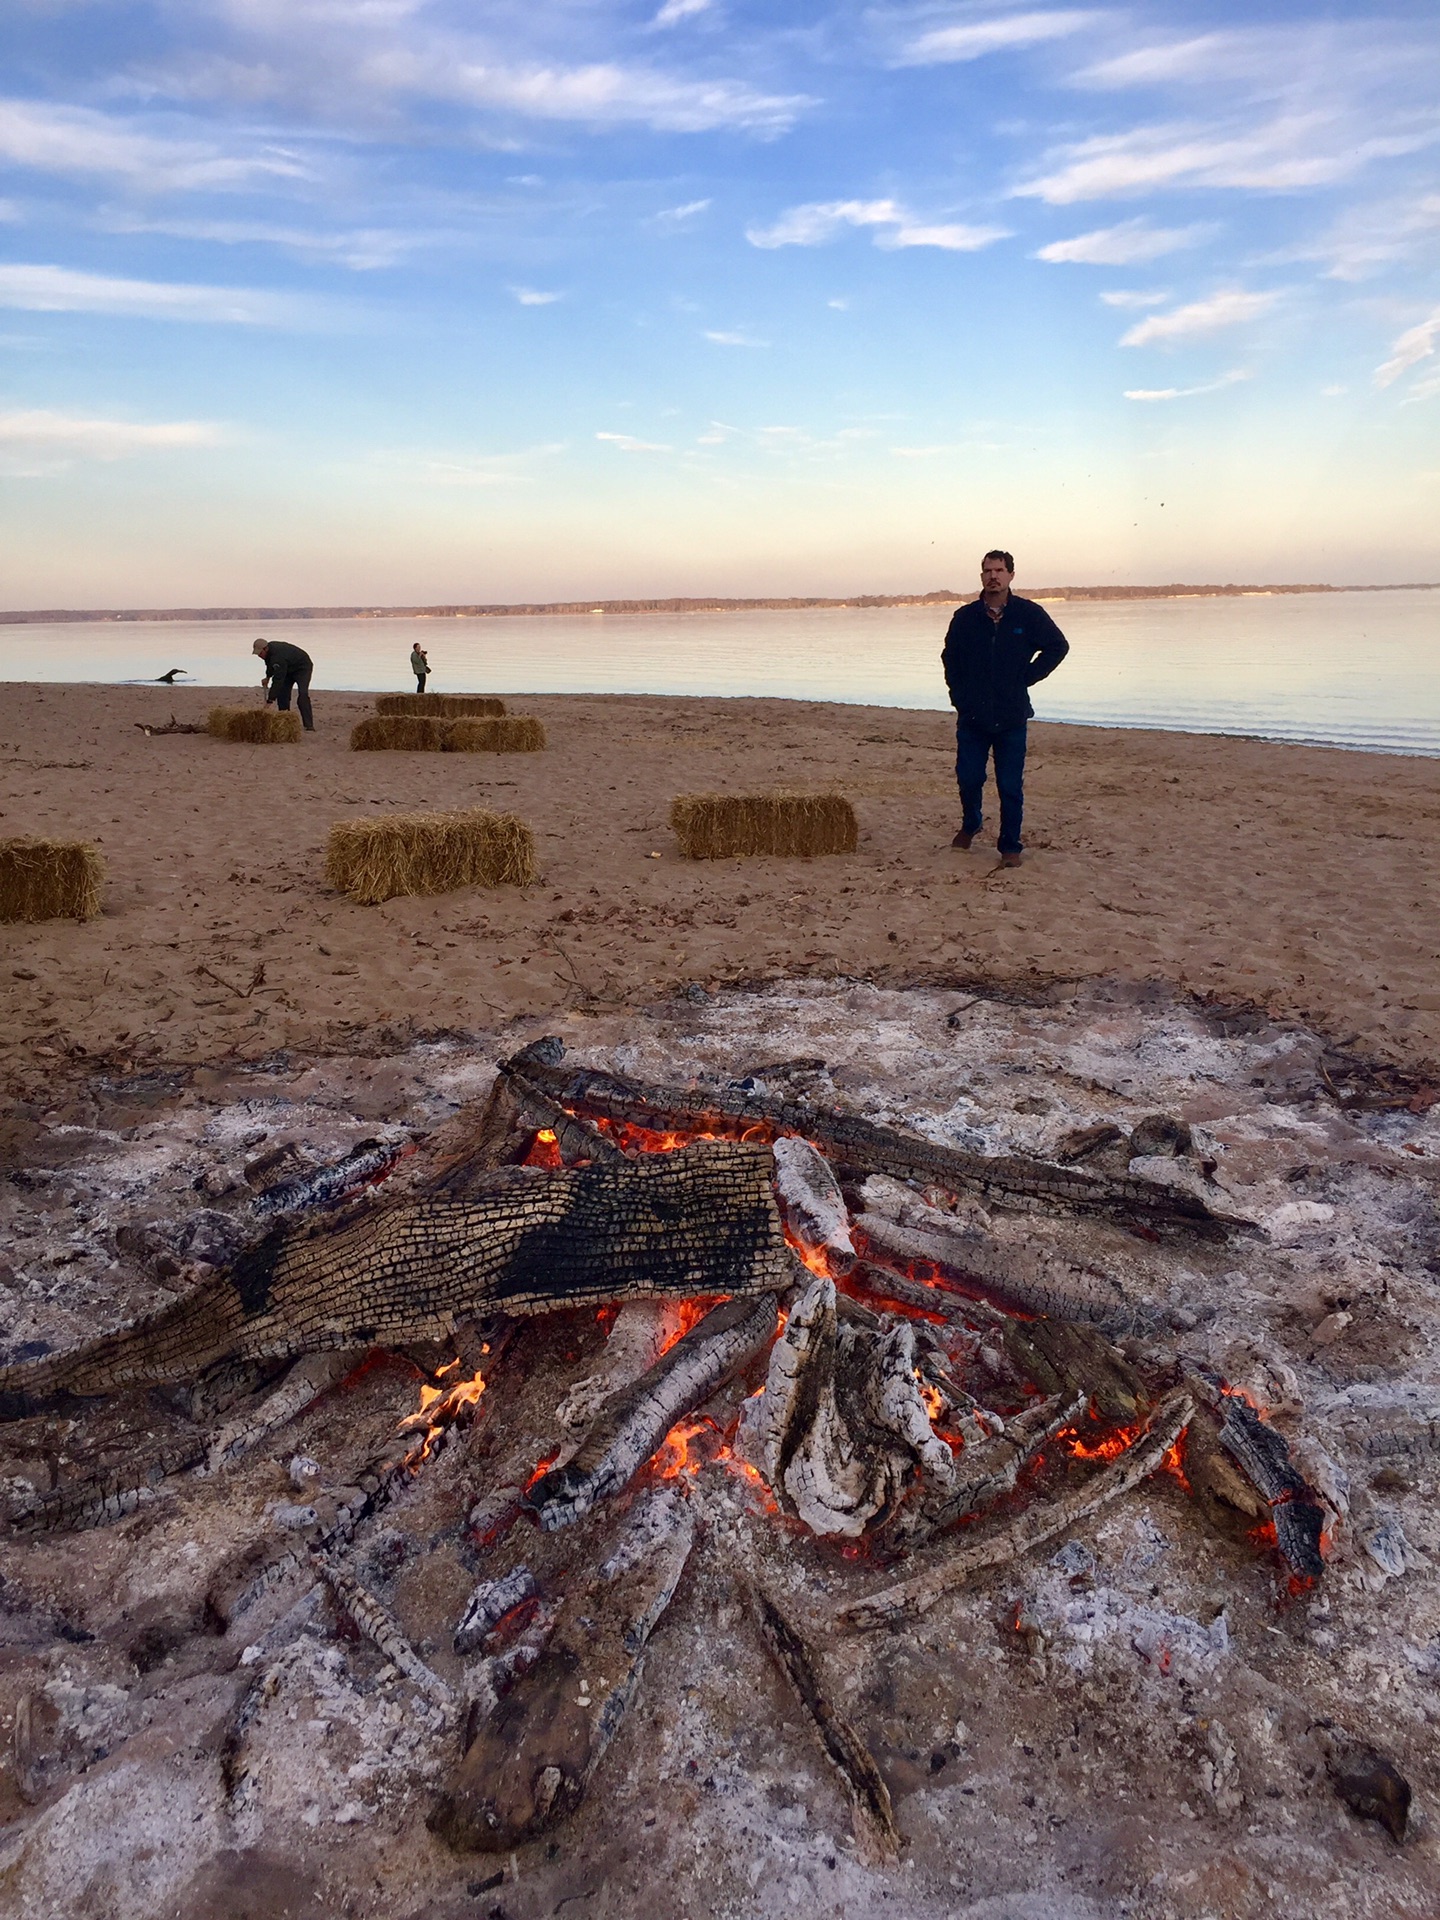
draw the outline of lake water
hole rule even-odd
[[[431,655],[433,692],[614,692],[695,695],[761,695],[917,708],[947,707],[937,658],[948,615],[943,607],[721,613],[245,622],[84,623],[0,627],[0,680],[118,682],[150,679],[173,666],[187,668],[193,684],[233,687],[260,676],[248,649],[257,634],[297,641],[316,659],[315,689],[412,690],[407,654],[416,637]],[[1071,655],[1035,693],[1037,714],[1047,720],[1257,736],[1440,756],[1440,589],[1385,592],[1051,603],[1050,611],[1072,643]]]

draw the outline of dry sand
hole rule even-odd
[[[216,699],[257,702],[256,690],[12,685],[0,734],[0,833],[94,839],[108,865],[104,915],[93,923],[5,927],[0,1073],[17,1096],[68,1070],[262,1057],[283,1046],[315,1051],[401,1045],[427,1030],[473,1030],[579,1005],[624,1007],[682,987],[797,975],[866,977],[887,984],[1081,979],[1103,973],[1169,982],[1296,1016],[1357,1052],[1426,1073],[1439,1055],[1440,761],[1201,736],[1038,724],[1033,728],[1025,866],[998,869],[991,825],[968,855],[949,847],[957,820],[948,714],[775,700],[552,696],[509,701],[544,720],[551,745],[537,755],[351,754],[347,738],[371,697],[317,691],[317,731],[297,747],[236,746],[200,736],[146,737],[136,722],[200,721]],[[542,884],[357,907],[326,889],[322,855],[330,822],[345,816],[475,804],[517,811],[537,831]],[[837,785],[854,800],[862,827],[858,854],[813,861],[683,862],[665,822],[677,791]]]

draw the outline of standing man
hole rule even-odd
[[[266,664],[262,682],[266,689],[266,705],[273,700],[280,711],[289,711],[292,688],[296,693],[298,709],[305,731],[314,731],[309,693],[313,664],[310,656],[302,649],[287,642],[269,642],[257,637],[251,650]]]
[[[427,654],[417,640],[413,645],[410,660],[411,671],[415,674],[417,683],[416,688],[417,694],[424,694],[429,671]]]
[[[1042,606],[1010,593],[1015,561],[1007,551],[990,550],[981,563],[981,598],[958,609],[952,617],[941,653],[949,698],[957,713],[957,779],[962,805],[962,824],[951,845],[968,850],[982,824],[982,801],[988,763],[992,754],[1001,816],[997,846],[1002,866],[1017,867],[1022,859],[1023,776],[1027,742],[1027,721],[1034,714],[1027,690],[1052,672],[1069,653],[1068,643]]]

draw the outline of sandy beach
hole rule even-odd
[[[69,1067],[260,1058],[281,1047],[326,1050],[400,1046],[424,1031],[475,1029],[567,1007],[640,1004],[677,989],[797,975],[868,978],[883,984],[961,984],[970,977],[1050,984],[1105,974],[1164,982],[1300,1018],[1361,1055],[1425,1072],[1440,1055],[1440,976],[1432,903],[1440,880],[1440,761],[1215,737],[1035,724],[1027,792],[1027,862],[1016,872],[997,868],[991,821],[968,855],[950,849],[957,818],[947,714],[747,699],[551,696],[509,702],[544,719],[550,746],[538,755],[351,754],[349,730],[372,707],[368,697],[317,692],[317,731],[297,747],[229,746],[202,736],[146,737],[137,722],[200,721],[217,699],[254,703],[256,690],[16,685],[9,689],[0,752],[0,832],[93,840],[108,869],[101,919],[5,928],[5,1003],[0,1062],[10,1092],[23,1098]],[[322,852],[333,820],[376,812],[476,805],[517,812],[536,830],[542,884],[357,907],[326,888]],[[854,800],[862,832],[856,855],[811,861],[684,862],[665,823],[674,793],[779,786],[841,789]]]

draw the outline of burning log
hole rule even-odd
[[[837,1770],[868,1837],[883,1860],[892,1863],[899,1858],[900,1842],[889,1790],[872,1757],[852,1725],[839,1714],[821,1690],[811,1650],[774,1602],[759,1587],[751,1589],[752,1610],[767,1650],[816,1727],[828,1757]]]
[[[848,1212],[840,1186],[828,1163],[807,1141],[791,1135],[774,1142],[777,1198],[786,1227],[798,1242],[821,1253],[830,1272],[842,1274],[855,1264],[855,1250],[851,1236]]]
[[[1159,1467],[1194,1413],[1190,1395],[1177,1391],[1158,1406],[1140,1436],[1123,1455],[1071,1493],[1045,1505],[1025,1511],[995,1533],[969,1547],[939,1566],[850,1603],[839,1611],[842,1622],[862,1631],[919,1617],[977,1573],[1011,1562],[1058,1535],[1130,1490]]]
[[[882,1215],[866,1211],[854,1223],[861,1253],[878,1264],[933,1278],[939,1286],[987,1300],[1007,1313],[1087,1322],[1115,1332],[1152,1330],[1163,1319],[1158,1309],[1127,1297],[1117,1282],[1077,1267],[1065,1266],[1061,1271],[1028,1253],[1001,1246],[977,1230],[957,1227],[953,1222],[923,1230],[898,1223]]]
[[[796,1134],[818,1146],[832,1161],[863,1173],[882,1173],[957,1192],[974,1192],[999,1205],[1033,1202],[1159,1227],[1181,1227],[1206,1237],[1219,1238],[1236,1223],[1220,1220],[1196,1195],[1129,1176],[1113,1177],[1016,1155],[974,1155],[850,1115],[800,1102],[775,1101],[736,1087],[704,1090],[646,1087],[606,1073],[536,1059],[525,1069],[527,1076],[567,1110],[596,1120],[625,1123],[660,1134],[755,1138],[757,1129],[772,1139],[781,1134]]]
[[[534,1837],[574,1811],[639,1686],[646,1644],[675,1592],[695,1538],[690,1502],[669,1486],[653,1489],[638,1501],[597,1571],[569,1595],[544,1652],[489,1713],[479,1712],[468,1748],[427,1824],[456,1850],[504,1851]]]
[[[974,1420],[958,1422],[966,1433],[966,1443],[948,1485],[929,1485],[922,1490],[920,1497],[902,1506],[887,1528],[885,1538],[908,1550],[922,1547],[959,1520],[986,1507],[1013,1490],[1021,1471],[1058,1432],[1084,1416],[1087,1402],[1083,1394],[1071,1400],[1059,1395],[1024,1408],[996,1434],[986,1433]]]
[[[1084,1394],[1101,1418],[1116,1423],[1134,1423],[1149,1406],[1149,1396],[1138,1374],[1121,1353],[1090,1326],[1059,1319],[1037,1319],[1023,1323],[1011,1322],[1005,1329],[1006,1352],[1018,1370],[1046,1394]]]
[[[748,1404],[739,1447],[787,1506],[816,1534],[857,1537],[879,1516],[897,1506],[917,1470],[928,1484],[951,1485],[954,1469],[949,1447],[932,1431],[916,1375],[914,1331],[907,1321],[874,1330],[840,1318],[834,1281],[818,1276],[796,1303],[772,1352],[764,1394]]]
[[[776,1330],[777,1308],[773,1294],[758,1299],[736,1298],[716,1307],[630,1386],[610,1398],[571,1461],[544,1474],[526,1494],[525,1504],[545,1531],[553,1531],[583,1518],[597,1502],[621,1492],[679,1419],[707,1400],[766,1346]]]
[[[321,1552],[310,1555],[315,1569],[347,1617],[377,1647],[394,1666],[439,1705],[448,1706],[455,1702],[454,1690],[428,1667],[411,1645],[398,1623],[383,1605],[345,1569]]]
[[[568,1441],[555,1464],[565,1465],[588,1430],[595,1424],[606,1402],[639,1379],[675,1344],[682,1331],[680,1302],[638,1301],[621,1306],[612,1325],[597,1370],[574,1382],[556,1409],[555,1419]]]
[[[465,1656],[481,1650],[484,1643],[506,1617],[536,1595],[538,1590],[534,1574],[528,1566],[520,1565],[501,1577],[481,1581],[470,1595],[454,1633],[453,1642],[456,1653]]]
[[[95,1395],[182,1378],[227,1357],[286,1356],[362,1344],[396,1344],[448,1335],[458,1321],[496,1310],[525,1315],[636,1298],[753,1295],[789,1286],[794,1271],[775,1207],[769,1148],[713,1142],[624,1166],[548,1172],[506,1168],[488,1177],[485,1191],[464,1203],[425,1197],[375,1207],[339,1224],[275,1229],[231,1267],[159,1313],[73,1352],[0,1369],[0,1419],[24,1417],[66,1392]]]
[[[1299,1580],[1319,1580],[1325,1568],[1321,1545],[1329,1514],[1326,1506],[1293,1464],[1284,1436],[1267,1423],[1242,1395],[1228,1391],[1216,1377],[1198,1368],[1187,1369],[1187,1379],[1202,1395],[1219,1419],[1218,1442],[1267,1503],[1279,1551]]]

